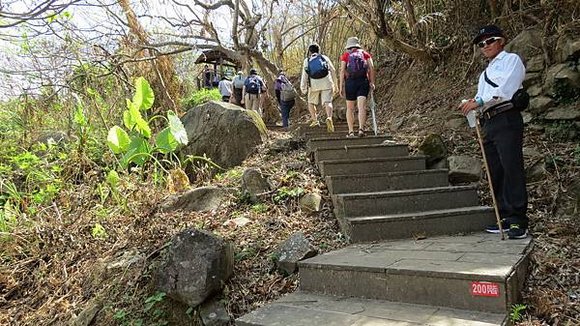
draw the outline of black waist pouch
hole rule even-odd
[[[526,109],[529,105],[529,101],[530,99],[529,95],[526,91],[526,90],[522,88],[523,89],[518,89],[511,99],[511,101],[515,109],[522,111]]]

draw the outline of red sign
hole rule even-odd
[[[495,297],[499,297],[500,295],[499,283],[485,282],[471,282],[470,289],[470,291],[471,295],[476,296]]]

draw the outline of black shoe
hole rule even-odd
[[[527,237],[527,230],[526,228],[522,228],[517,224],[511,224],[509,229],[507,233],[509,239],[523,239]]]
[[[489,233],[498,234],[500,233],[500,230],[497,224],[498,223],[494,224],[493,224],[486,226],[485,231]],[[505,219],[502,219],[501,222],[502,228],[504,232],[507,232],[510,228],[510,226]]]

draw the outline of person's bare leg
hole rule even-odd
[[[309,112],[311,116],[311,120],[313,121],[317,121],[317,118],[316,105],[309,103],[308,102],[308,106]]]
[[[366,111],[366,102],[367,98],[362,96],[358,96],[360,97],[357,97],[358,119],[359,125],[359,130],[363,130],[365,129],[366,119],[367,114]]]
[[[325,109],[327,118],[333,118],[333,106],[332,102],[329,102],[324,104]]]
[[[347,109],[346,115],[348,128],[350,133],[354,131],[354,115],[355,101],[347,101],[349,100],[346,101]]]

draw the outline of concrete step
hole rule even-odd
[[[336,147],[320,147],[315,150],[314,155],[316,162],[327,160],[346,159],[392,157],[408,156],[408,146],[405,144],[397,144],[393,143],[391,144],[354,145],[348,145]]]
[[[377,192],[337,194],[332,196],[336,215],[339,217],[355,217],[385,215],[400,214],[466,207],[477,206],[479,203],[476,186],[469,185],[465,186],[448,186],[431,188],[411,189]]]
[[[347,138],[345,135],[334,133],[338,135],[328,138],[313,138],[307,141],[307,146],[309,150],[313,151],[320,147],[340,147],[352,145],[365,145],[378,144],[382,143],[386,140],[392,139],[392,137],[383,135],[379,136],[370,135],[363,137],[357,137]]]
[[[400,214],[376,216],[348,217],[340,219],[340,224],[343,231],[353,243],[380,241],[396,239],[422,238],[426,237],[457,234],[481,231],[488,225],[495,223],[495,215],[492,207],[478,206],[466,207]]]
[[[528,257],[532,242],[531,238],[501,241],[499,235],[479,233],[467,236],[451,236],[430,238],[423,240],[402,240],[370,244],[357,244],[299,262],[300,280],[300,287],[302,291],[331,295],[366,298],[417,304],[435,304],[439,306],[505,314],[513,304],[520,302],[522,290],[529,261]]]
[[[304,137],[308,134],[322,134],[327,133],[325,122],[321,122],[320,126],[311,127],[307,125],[302,124],[297,126],[294,131],[297,136]],[[335,123],[334,125],[336,133],[340,132],[342,134],[346,135],[348,131],[348,127],[346,123]]]
[[[327,176],[325,179],[328,190],[330,194],[354,193],[409,189],[447,186],[449,184],[448,179],[448,169],[434,169],[432,170],[421,170],[379,173],[372,173],[357,175],[341,175]]]
[[[358,175],[372,173],[383,173],[399,171],[403,171],[424,170],[426,167],[425,156],[416,155],[418,156],[389,157],[387,158],[365,158],[357,159],[335,160],[318,161],[317,163],[319,171],[323,176],[346,175]]]
[[[236,320],[236,326],[264,326],[268,325],[289,326],[395,326],[488,326],[505,325],[506,314],[499,314],[470,311],[441,307],[391,302],[382,300],[373,300],[357,298],[328,296],[299,291],[285,296],[274,302],[258,309]]]

